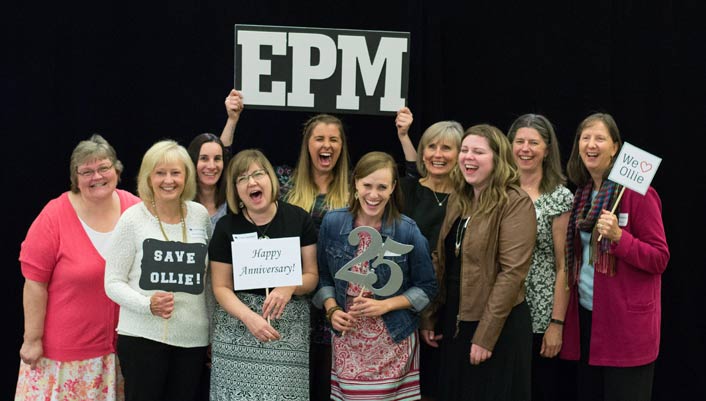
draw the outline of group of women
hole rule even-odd
[[[138,177],[138,197],[116,188],[122,167],[112,147],[97,134],[74,149],[70,165],[71,190],[48,203],[33,223],[21,248],[20,261],[24,278],[25,333],[15,399],[192,400],[206,387],[212,400],[558,400],[556,377],[562,367],[557,357],[578,361],[576,397],[583,400],[649,399],[659,343],[660,277],[669,259],[658,194],[651,187],[644,197],[606,179],[622,143],[617,126],[609,114],[592,114],[579,125],[566,170],[576,189],[574,196],[565,185],[557,137],[550,122],[542,115],[522,115],[506,133],[487,123],[465,129],[452,120],[434,123],[423,133],[416,151],[408,135],[413,119],[410,109],[399,110],[395,122],[406,160],[404,177],[390,154],[374,151],[363,155],[351,170],[343,124],[335,116],[319,115],[306,122],[296,168],[273,166],[261,151],[247,148],[230,157],[235,128],[243,109],[241,93],[232,90],[225,102],[229,118],[220,138],[208,133],[197,136],[186,149],[170,139],[155,143],[144,155]],[[234,291],[232,242],[242,239],[299,237],[302,285]],[[200,371],[210,372],[209,385],[202,386]]]

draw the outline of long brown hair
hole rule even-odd
[[[393,157],[384,152],[374,151],[366,154],[359,160],[354,169],[351,181],[348,211],[356,217],[361,210],[360,202],[356,199],[357,194],[355,187],[356,180],[366,177],[378,170],[383,169],[390,169],[392,176],[393,191],[385,207],[384,215],[387,216],[385,223],[389,223],[400,218],[403,199],[399,182],[397,165]]]

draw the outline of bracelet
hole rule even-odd
[[[550,321],[550,323],[553,323],[562,326],[564,325],[564,321],[559,319],[551,318]]]
[[[342,311],[343,309],[343,308],[337,305],[330,308],[326,311],[326,317],[327,321],[331,322],[331,318],[334,312],[335,313],[337,311]]]

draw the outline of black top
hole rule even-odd
[[[437,248],[437,242],[440,229],[445,216],[449,193],[435,193],[430,189],[420,184],[418,178],[408,176],[401,178],[400,183],[404,198],[402,212],[415,221],[423,235],[427,238],[431,252]]]
[[[271,222],[262,226],[256,226],[246,219],[243,212],[236,214],[229,213],[221,218],[217,223],[209,244],[209,259],[213,261],[232,264],[231,242],[233,241],[233,234],[257,233],[258,235],[264,232],[270,238],[300,237],[300,247],[316,244],[317,240],[316,229],[309,213],[297,206],[279,200],[276,214]],[[252,289],[244,292],[265,295],[265,289]]]

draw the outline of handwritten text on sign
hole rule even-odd
[[[651,154],[626,142],[625,141],[616,159],[609,175],[608,179],[623,186],[639,193],[644,196],[662,160],[662,159]]]
[[[266,288],[285,286],[302,285],[301,250],[299,236],[273,239],[239,239],[231,242],[233,266],[233,274],[234,290],[240,290]]]
[[[409,74],[409,32],[371,31],[250,25],[235,25],[235,88],[242,91],[244,104],[258,108],[388,115],[394,113],[406,104]]]

